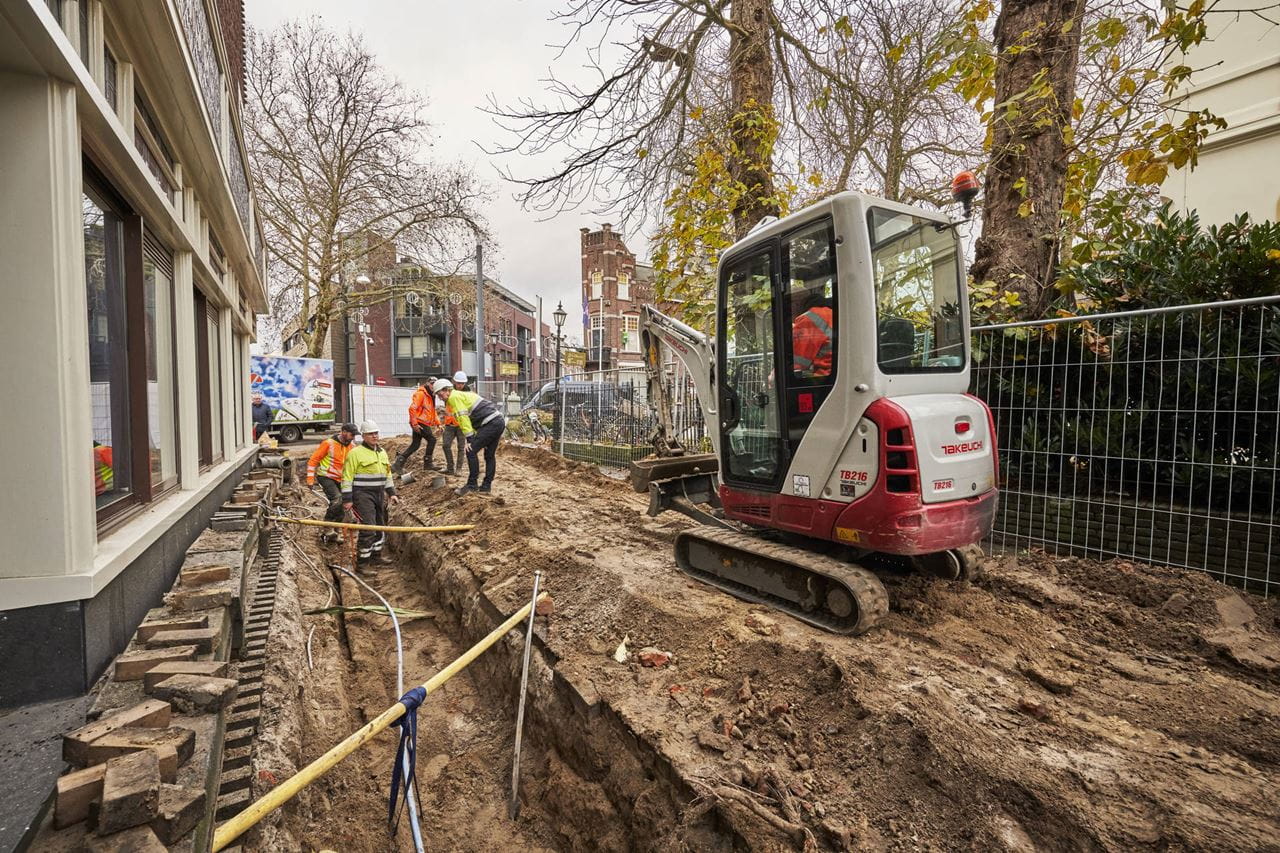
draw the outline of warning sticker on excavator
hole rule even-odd
[[[861,539],[859,531],[853,529],[836,526],[835,531],[836,537],[838,541],[849,543],[860,543]]]
[[[793,493],[797,496],[806,497],[810,497],[810,477],[807,475],[793,475]]]

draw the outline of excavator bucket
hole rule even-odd
[[[630,462],[630,479],[635,492],[647,493],[651,482],[698,474],[714,474],[718,469],[718,463],[715,453],[659,457],[649,457]]]

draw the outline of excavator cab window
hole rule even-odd
[[[730,260],[722,267],[718,353],[722,380],[719,385],[723,464],[722,473],[726,481],[759,486],[774,486],[781,476],[782,438],[778,383],[774,376],[775,354],[775,242],[771,241],[745,254]]]
[[[839,339],[836,252],[833,223],[829,218],[807,224],[783,237],[781,242],[783,329],[789,332],[784,340],[783,363],[789,367],[785,392],[788,442],[792,453],[796,450],[809,424],[835,383]]]
[[[963,371],[967,356],[960,301],[962,297],[958,237],[955,231],[934,220],[873,207],[868,214],[877,307],[878,361],[882,372],[894,374]]]

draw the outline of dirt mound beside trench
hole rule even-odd
[[[767,850],[811,846],[829,849],[1280,849],[1280,824],[1273,796],[1280,779],[1280,636],[1274,604],[1236,593],[1204,576],[1116,561],[1107,563],[1034,554],[997,558],[978,585],[945,584],[913,576],[887,576],[892,611],[881,627],[858,639],[834,637],[688,580],[673,567],[669,538],[688,522],[677,516],[645,517],[646,500],[623,484],[541,451],[503,447],[494,495],[458,497],[420,482],[402,490],[412,513],[433,522],[474,522],[477,530],[462,537],[420,537],[434,569],[463,573],[499,610],[512,611],[527,597],[533,569],[543,569],[557,612],[543,639],[553,664],[659,760],[643,773],[671,772],[670,797],[653,799],[647,807],[667,809],[665,843],[714,830],[725,843]],[[568,760],[550,750],[539,759],[529,791],[550,814],[581,820],[583,801],[626,822],[642,811],[625,784],[610,783],[610,747],[599,743]],[[575,849],[661,846],[641,836],[588,835],[564,830],[556,846]],[[644,666],[636,652],[650,646],[672,656],[667,665]],[[553,791],[570,792],[575,804],[558,803]],[[625,639],[625,663],[613,657]]]

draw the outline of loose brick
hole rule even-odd
[[[194,644],[154,649],[141,649],[123,653],[115,660],[114,681],[135,681],[143,678],[146,672],[159,663],[175,661],[191,661],[198,652]]]
[[[166,662],[157,664],[144,674],[144,690],[147,694],[151,694],[156,684],[174,675],[191,675],[218,678],[226,677],[229,666],[226,661],[178,661]]]
[[[163,844],[174,845],[195,827],[204,816],[206,801],[206,792],[202,789],[165,784],[161,786],[158,816],[149,824]]]
[[[151,822],[158,815],[161,779],[158,758],[152,750],[142,750],[130,754],[114,758],[107,762],[103,784],[101,805],[98,811],[97,832],[103,836]]]
[[[209,565],[183,570],[180,574],[180,581],[183,585],[192,586],[199,586],[216,582],[230,580],[231,567],[227,565]]]
[[[148,729],[164,728],[169,725],[172,709],[168,702],[152,699],[148,700],[82,727],[64,736],[63,743],[63,759],[79,766],[97,762],[88,761],[89,747],[100,738],[123,728]]]
[[[137,628],[136,636],[139,641],[144,642],[159,631],[196,629],[208,627],[208,615],[194,615],[170,619],[152,620],[143,623]]]
[[[172,726],[164,729],[132,728],[119,728],[93,741],[86,750],[86,764],[101,763],[118,756],[145,749],[158,749],[169,748],[176,751],[178,765],[184,764],[194,752],[194,731],[185,728]]]
[[[211,653],[214,649],[214,645],[220,637],[220,631],[216,628],[194,628],[196,629],[170,630],[156,632],[147,642],[148,647],[155,648],[192,645],[196,647],[198,653]]]
[[[93,837],[87,839],[85,850],[89,853],[167,853],[167,849],[149,826],[140,826],[107,836]]]
[[[53,820],[55,828],[61,829],[84,820],[89,816],[90,804],[101,797],[106,764],[101,763],[63,775],[57,781]],[[157,756],[162,784],[176,781],[178,766],[177,751],[172,747],[153,749]]]
[[[176,710],[186,713],[213,713],[228,707],[234,700],[237,693],[238,683],[235,679],[209,677],[184,674],[177,674],[156,684],[153,693],[158,698],[169,701]]]
[[[222,585],[210,585],[201,587],[187,587],[179,586],[164,595],[165,604],[174,610],[187,612],[229,606],[233,599],[233,591],[230,586]]]

